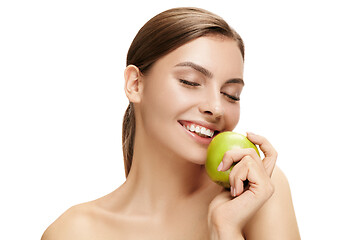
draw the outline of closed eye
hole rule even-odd
[[[193,86],[200,86],[200,84],[195,82],[188,81],[186,80],[180,79],[179,81],[184,84],[186,85]]]
[[[194,82],[188,81],[183,79],[179,79],[179,80],[181,83],[191,87],[196,87],[201,85],[201,84]],[[232,101],[236,102],[240,100],[240,98],[239,97],[233,96],[224,92],[220,92]]]
[[[241,99],[239,97],[233,96],[228,94],[224,92],[221,93],[223,94],[230,99],[234,101],[238,101]]]

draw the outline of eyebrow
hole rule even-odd
[[[197,71],[201,73],[206,77],[211,78],[213,77],[213,73],[212,73],[207,69],[195,63],[187,61],[188,62],[182,62],[175,65],[175,67],[190,67]],[[244,85],[244,82],[242,78],[233,78],[226,81],[225,84],[236,83]]]

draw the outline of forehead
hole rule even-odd
[[[183,45],[161,58],[156,62],[154,64],[153,68],[164,71],[173,69],[178,64],[182,62],[193,62],[211,71],[215,76],[227,78],[240,77],[242,78],[243,74],[243,58],[237,42],[234,40],[226,37],[214,36],[204,36],[191,41]]]

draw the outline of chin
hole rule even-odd
[[[185,151],[182,153],[182,158],[187,161],[198,165],[204,165],[206,161],[206,158],[207,150],[204,150],[200,151],[196,149],[192,149],[192,151],[186,151],[187,155],[185,156],[183,156]]]

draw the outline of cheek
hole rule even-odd
[[[225,121],[226,129],[233,130],[236,126],[237,125],[240,118],[240,106],[238,105],[234,106],[228,106],[225,110],[225,117],[224,115]]]
[[[153,84],[149,84],[145,90],[144,88],[142,103],[142,113],[146,121],[153,120],[153,124],[157,125],[161,125],[170,120],[175,119],[176,115],[181,109],[186,101],[187,98],[183,96],[179,90],[172,85],[174,85],[171,81],[171,79],[162,79],[162,81],[153,82]]]
[[[169,79],[167,83],[162,86],[156,95],[156,103],[154,99],[148,99],[155,104],[160,107],[162,111],[160,114],[168,117],[175,118],[180,114],[181,114],[185,111],[196,102],[196,95],[192,92],[182,87],[176,82],[172,79]]]

